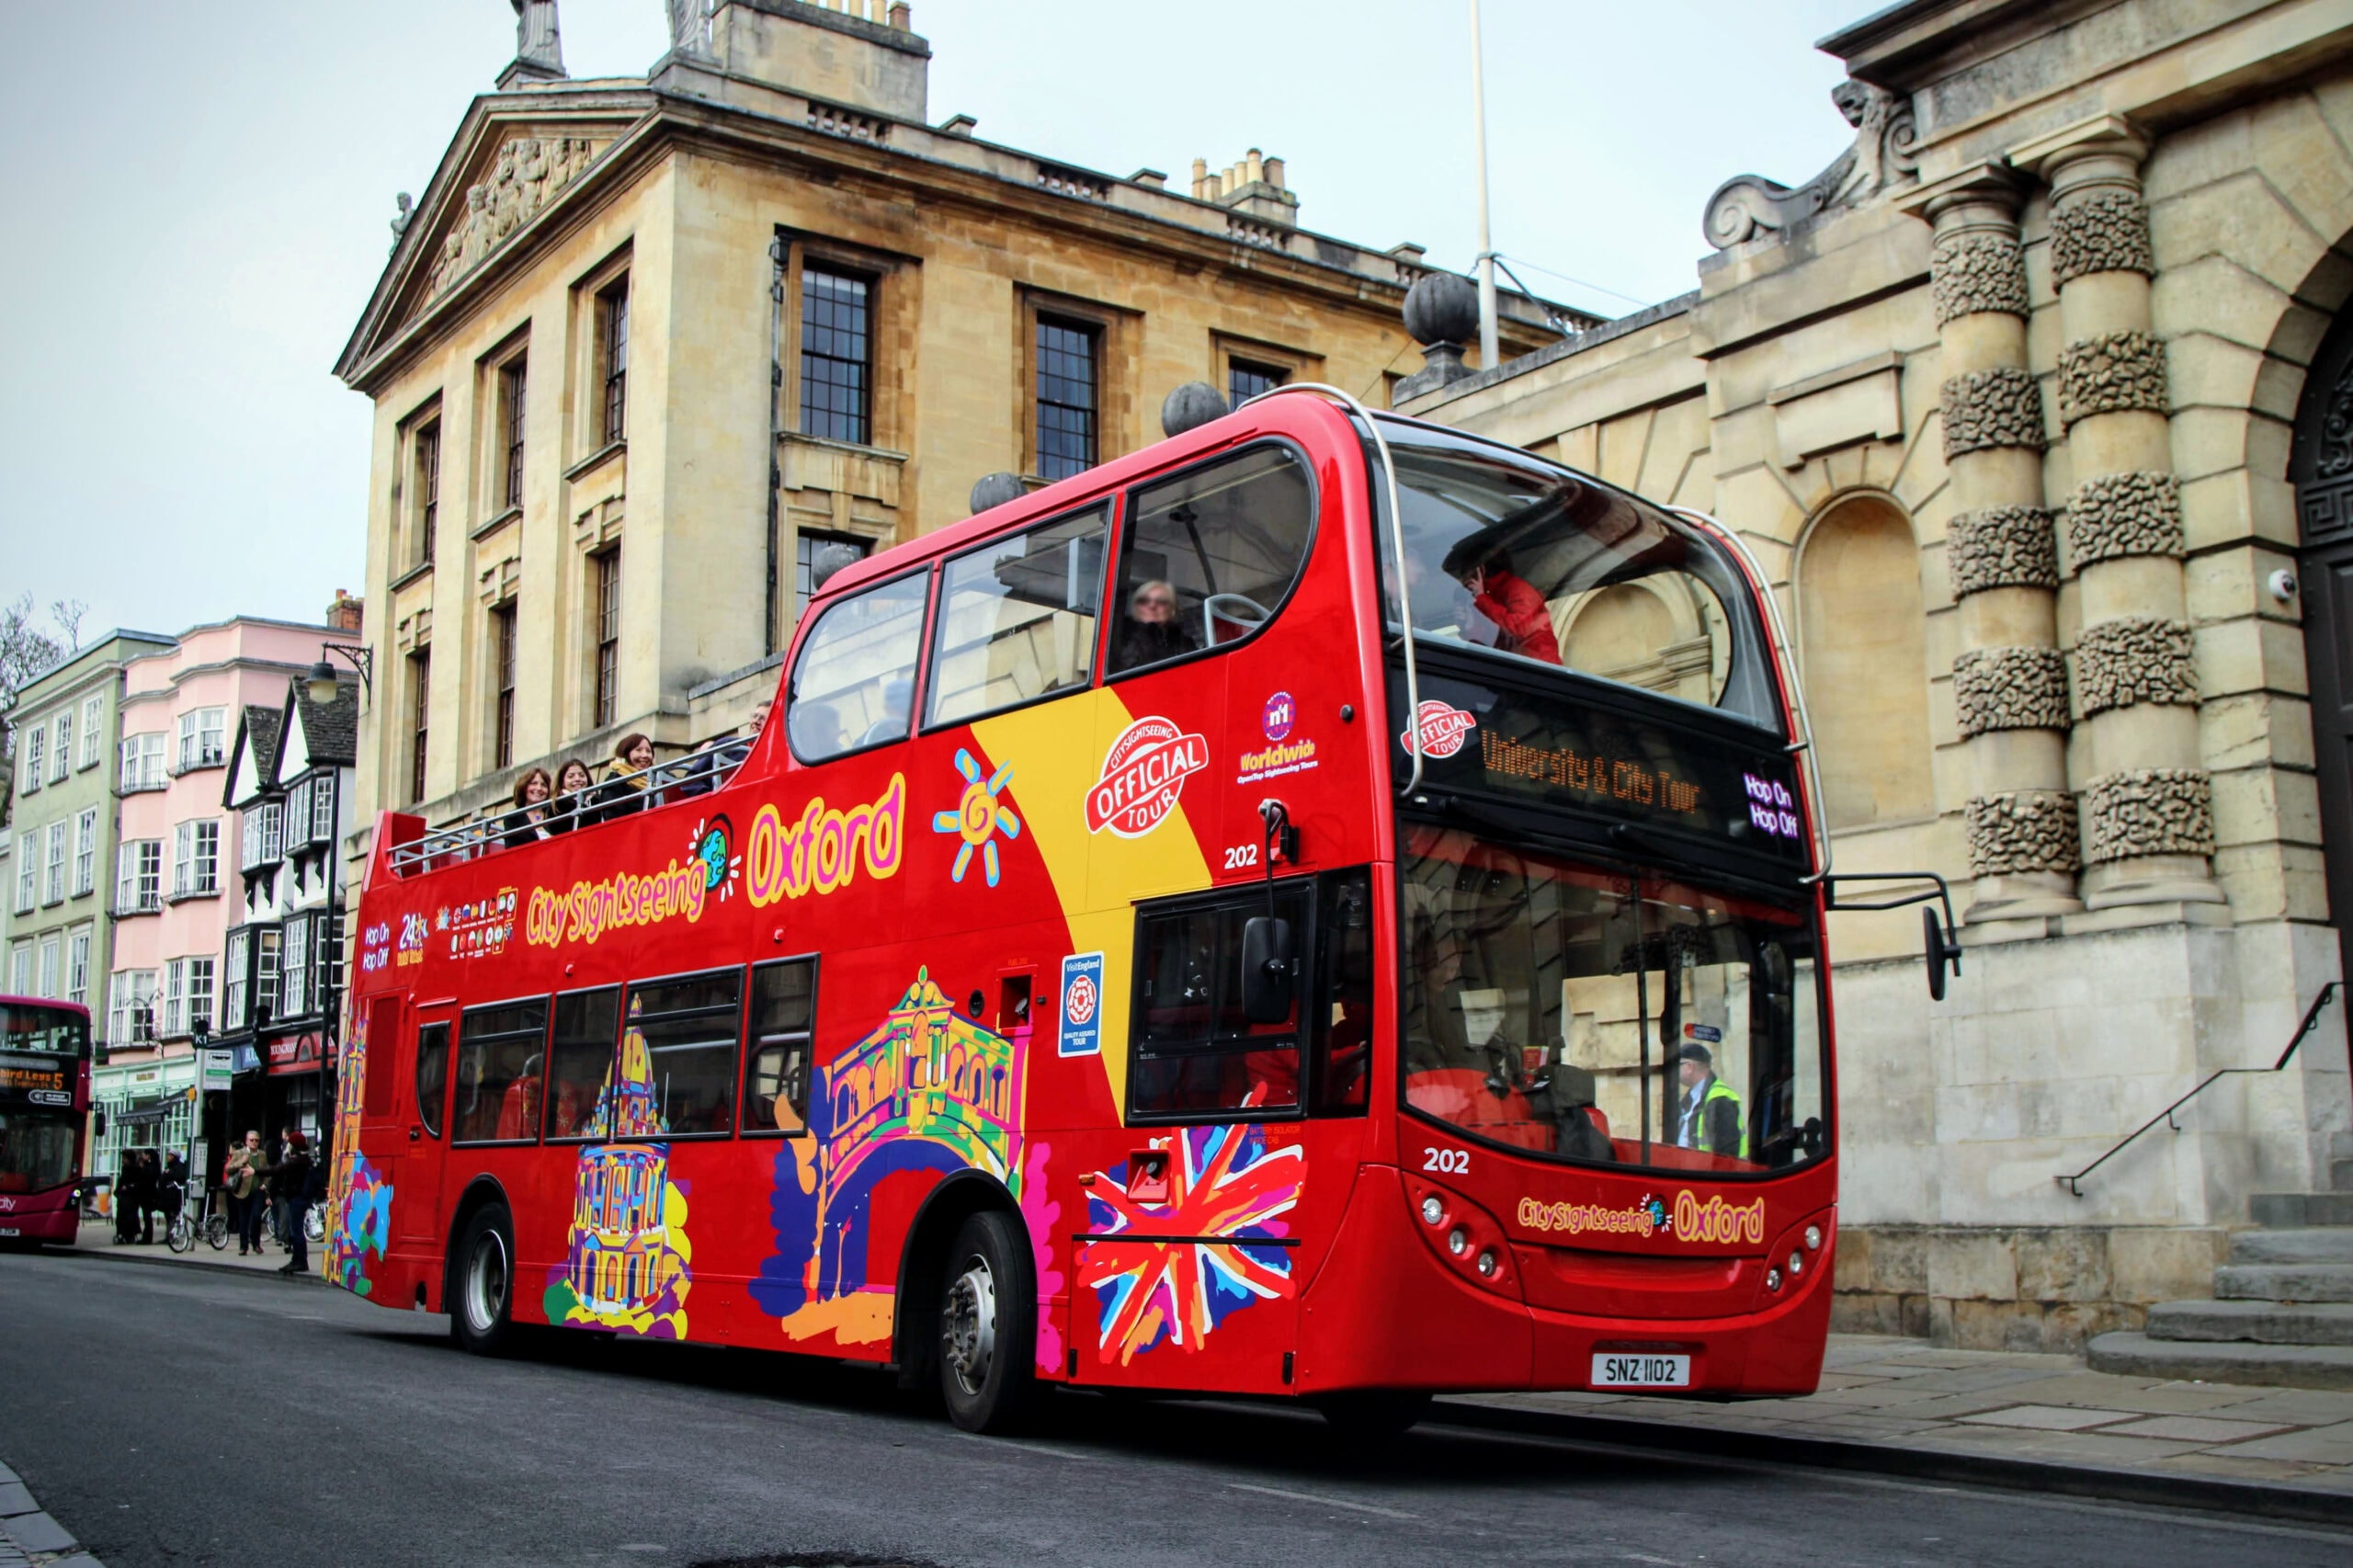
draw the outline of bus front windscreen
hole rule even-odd
[[[77,1176],[76,1137],[82,1120],[78,1113],[7,1105],[0,1108],[0,1194],[11,1195],[44,1192],[73,1181]]]
[[[1457,828],[1408,827],[1400,863],[1404,956],[1404,1103],[1417,1113],[1495,1143],[1559,1160],[1751,1175],[1789,1169],[1826,1153],[1830,1141],[1812,918],[1805,910],[1706,890],[1663,875],[1607,869],[1508,846]]]

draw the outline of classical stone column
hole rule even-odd
[[[2042,505],[2043,410],[2027,355],[2028,296],[2018,224],[2023,186],[2009,171],[1988,165],[1938,184],[1915,208],[1934,227],[1931,277],[1942,360],[1941,415],[1945,457],[1960,511],[1948,527],[1947,559],[1960,624],[1952,687],[1972,786],[1965,819],[1974,892],[1963,916],[1971,924],[2047,918],[2078,910],[2073,878],[2079,863],[2075,802],[2067,790],[2065,740],[2069,721],[2064,662],[2058,644],[2055,600],[2058,574],[2052,517]]]
[[[2077,730],[2073,765],[2083,820],[2083,896],[2088,907],[2223,901],[2210,870],[2213,842],[2211,783],[2200,762],[2198,694],[2183,577],[2184,533],[2177,483],[2171,472],[2165,347],[2152,334],[2151,281],[2154,266],[2138,171],[2148,146],[2124,121],[2107,117],[2030,151],[2052,188],[2052,265],[2061,305],[2060,411],[2073,489],[2065,507],[2064,569],[2076,581],[2081,623],[2073,677]]]

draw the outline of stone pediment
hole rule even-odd
[[[429,303],[452,289],[493,255],[508,238],[574,183],[611,142],[611,136],[522,133],[508,135],[481,165],[479,176],[451,203],[451,213],[420,262],[427,271],[418,303]]]

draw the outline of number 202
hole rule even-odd
[[[1424,1171],[1432,1171],[1446,1174],[1467,1174],[1469,1161],[1468,1152],[1463,1150],[1426,1147]]]
[[[1225,851],[1224,869],[1231,869],[1253,867],[1259,863],[1260,846],[1255,844],[1246,844],[1242,846],[1228,847]]]

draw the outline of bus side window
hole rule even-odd
[[[559,995],[555,1005],[546,1129],[549,1139],[601,1139],[608,1134],[605,1122],[605,1090],[610,1080],[618,1031],[620,988],[616,986]]]
[[[1092,679],[1108,517],[1101,507],[989,543],[950,561],[946,567],[927,694],[926,725],[961,722],[1059,691],[1085,687]]]
[[[867,746],[904,738],[908,732],[929,574],[920,570],[828,606],[804,641],[789,688],[788,733],[794,756],[813,764]]]
[[[419,1118],[427,1135],[438,1140],[441,1135],[447,1094],[450,1026],[445,1021],[423,1025],[418,1031],[417,1055],[415,1067],[416,1103]]]
[[[617,1082],[611,1136],[625,1138],[660,1131],[673,1135],[729,1134],[733,1131],[736,1055],[743,1014],[743,969],[737,968],[631,986],[623,1048],[625,1059],[616,1079],[635,1079],[642,1072],[644,1084],[630,1083],[629,1093],[650,1092],[654,1126],[622,1102],[622,1085]]]
[[[535,1141],[538,1137],[548,1007],[545,998],[534,998],[466,1010],[461,1019],[459,1052],[459,1101],[451,1140],[457,1143]]]
[[[755,967],[744,1097],[743,1130],[747,1134],[806,1135],[817,961],[814,956],[765,963]]]
[[[1302,997],[1310,992],[1296,985],[1290,1017],[1276,1023],[1251,1023],[1244,1013],[1241,983],[1244,924],[1250,918],[1269,914],[1267,894],[1260,889],[1243,898],[1199,901],[1140,912],[1130,1097],[1130,1119],[1171,1120],[1244,1111],[1293,1112],[1299,1105]],[[1278,886],[1271,910],[1304,937],[1310,910],[1303,882]]]
[[[1326,1114],[1361,1114],[1368,1105],[1374,970],[1370,873],[1358,869],[1325,877],[1321,884],[1318,926],[1322,952],[1321,1016],[1315,1019],[1314,1109]]]
[[[1110,641],[1109,671],[1115,675],[1160,664],[1247,637],[1270,620],[1304,564],[1313,534],[1315,494],[1305,460],[1288,446],[1262,446],[1217,460],[1137,493],[1121,540],[1119,618]]]

